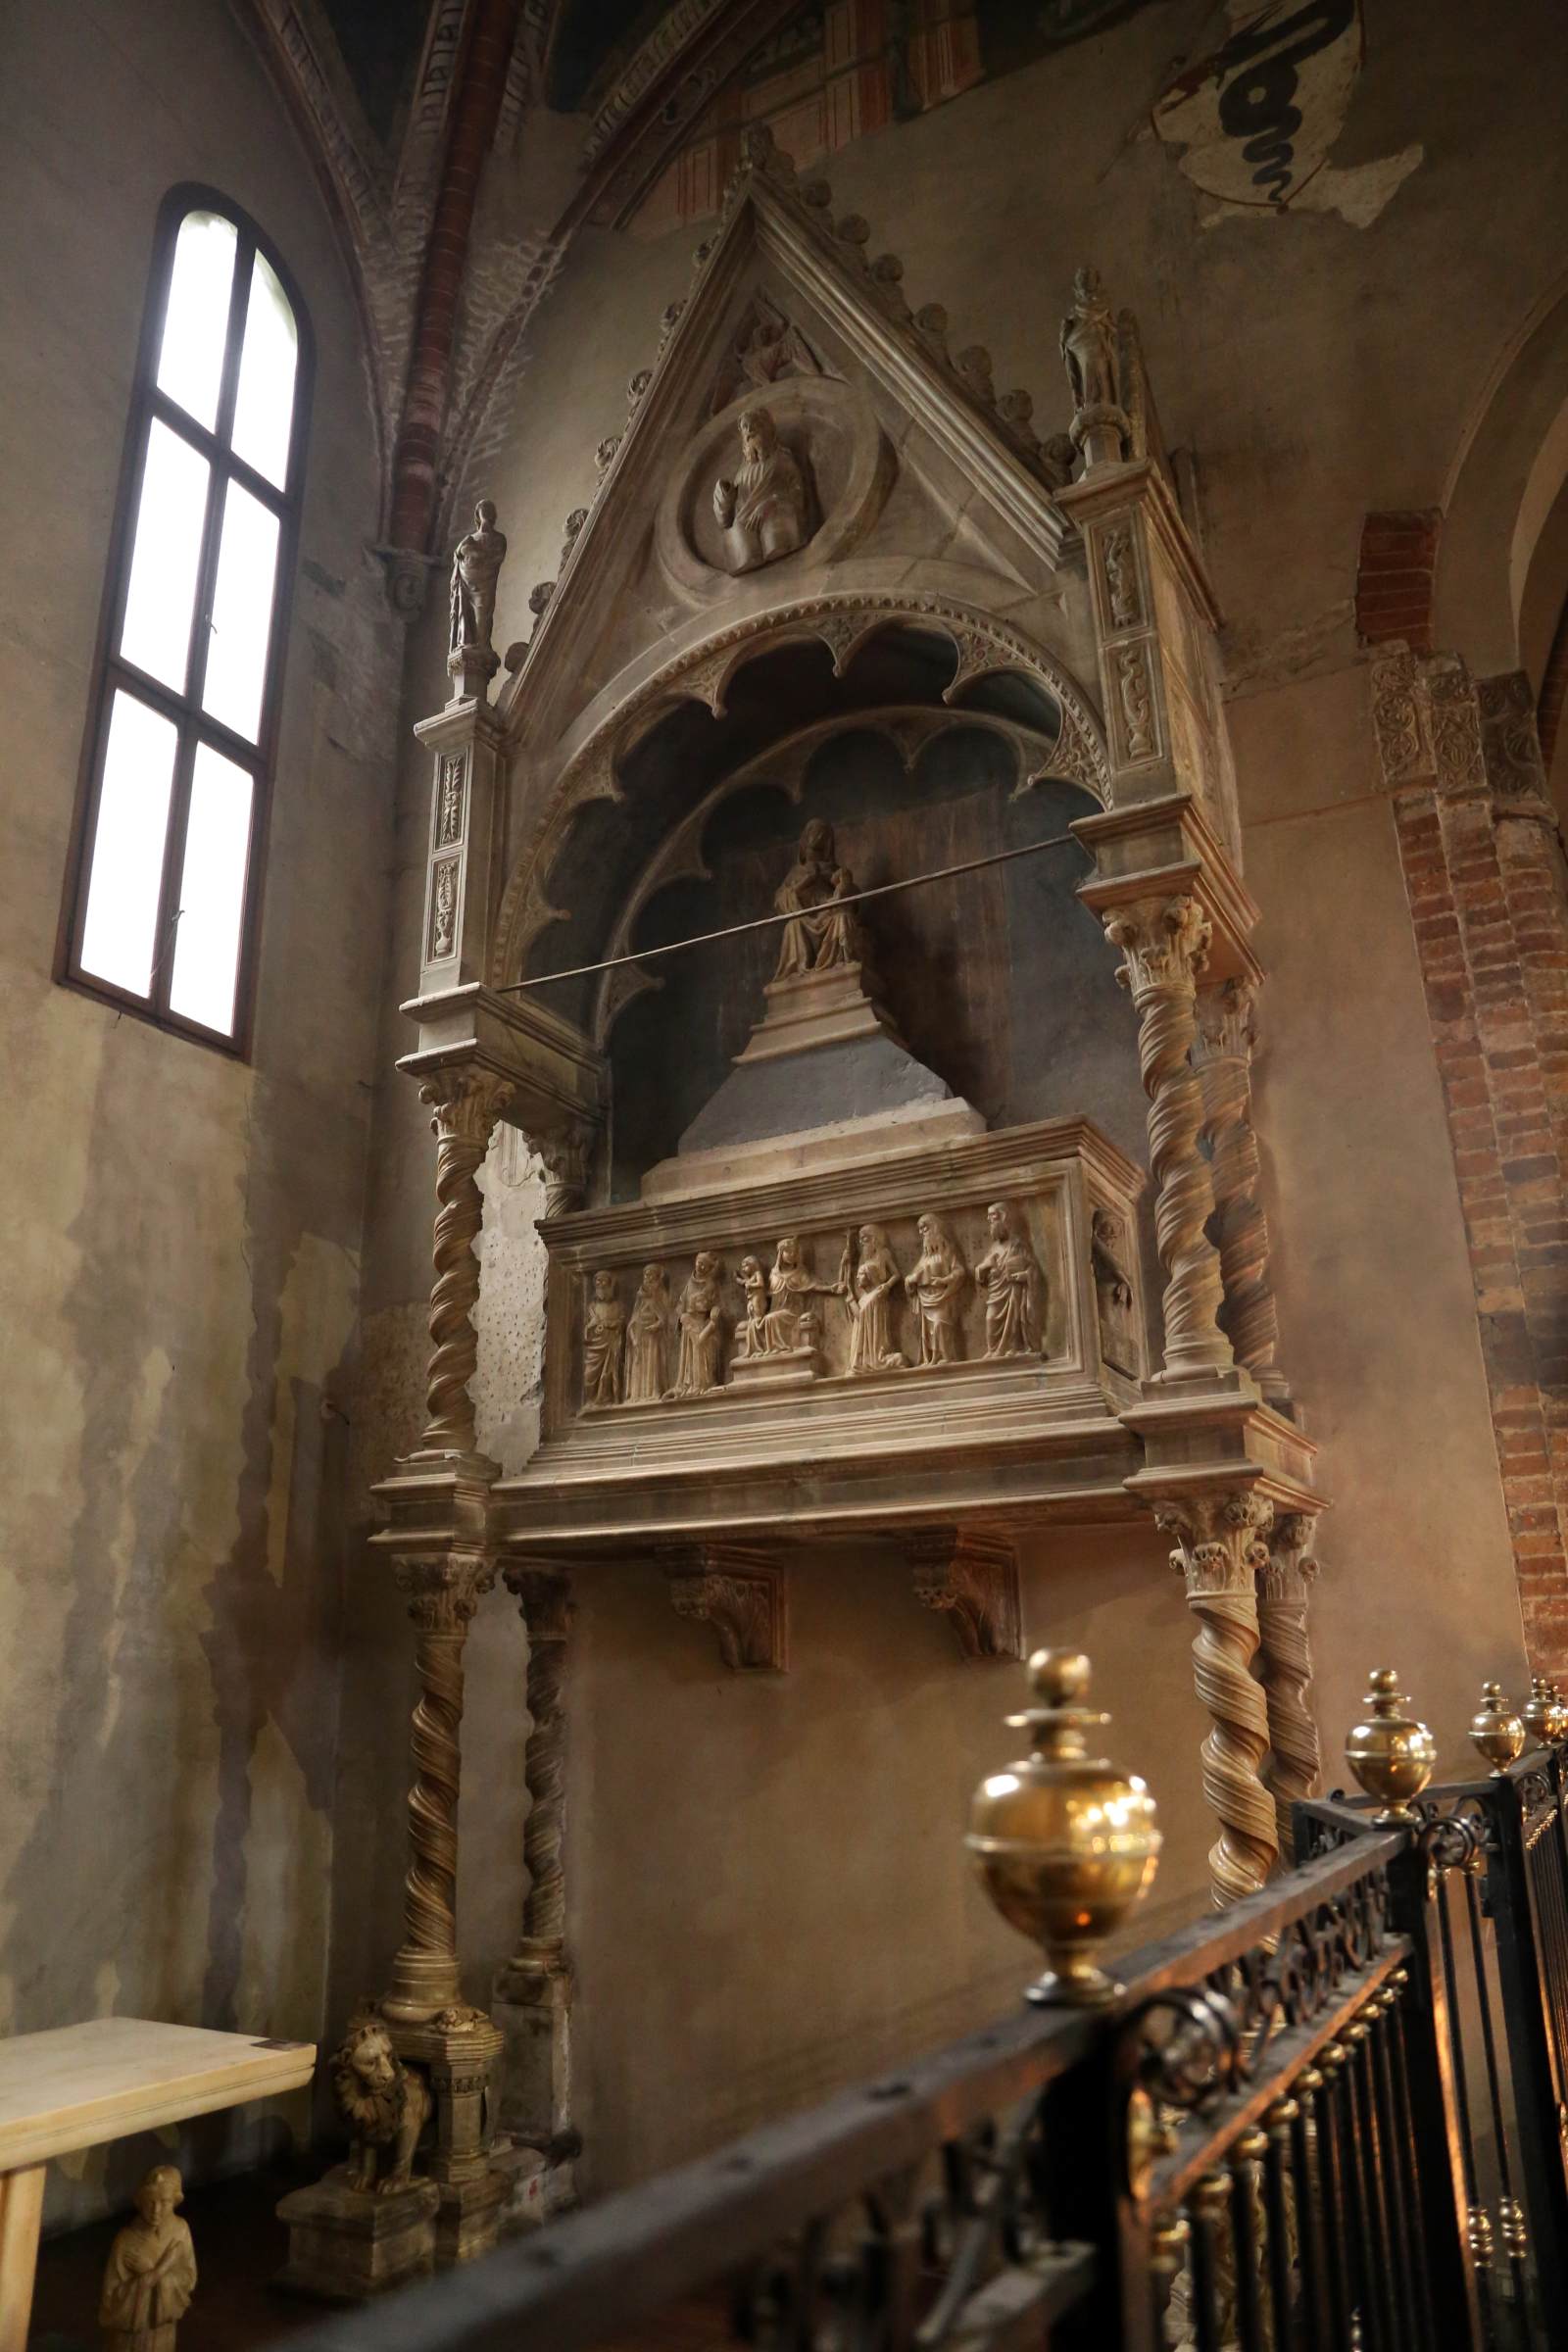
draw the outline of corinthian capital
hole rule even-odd
[[[1257,1568],[1257,1589],[1261,1600],[1305,1602],[1309,1586],[1319,1575],[1319,1563],[1311,1549],[1315,1532],[1315,1515],[1301,1512],[1283,1513],[1274,1523],[1266,1558]]]
[[[439,1142],[466,1145],[483,1152],[513,1091],[510,1082],[489,1072],[455,1068],[431,1073],[420,1085],[420,1100],[431,1107],[431,1130]]]
[[[490,1591],[495,1581],[495,1562],[485,1553],[450,1552],[436,1555],[399,1555],[392,1560],[393,1574],[397,1587],[409,1599],[409,1615],[420,1633],[464,1633],[471,1622],[482,1595]]]
[[[1212,927],[1199,901],[1185,894],[1172,899],[1149,899],[1115,908],[1105,920],[1106,937],[1124,956],[1116,977],[1137,998],[1148,992],[1177,992],[1192,997],[1198,978],[1205,968]]]
[[[1230,979],[1219,986],[1201,991],[1198,997],[1197,1017],[1199,1034],[1204,1057],[1250,1058],[1256,1042],[1253,990],[1246,980]]]
[[[1254,1592],[1259,1574],[1268,1568],[1270,1555],[1266,1538],[1275,1516],[1273,1503],[1250,1490],[1163,1500],[1153,1507],[1156,1526],[1176,1539],[1170,1564],[1186,1578],[1189,1593]]]

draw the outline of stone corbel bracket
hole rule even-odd
[[[711,1624],[723,1663],[731,1672],[785,1671],[789,1663],[788,1586],[786,1572],[770,1551],[714,1541],[659,1546],[656,1558],[668,1580],[671,1602],[678,1615]]]
[[[915,1596],[925,1607],[945,1614],[963,1659],[970,1662],[1015,1660],[1024,1655],[1018,1559],[1011,1540],[999,1532],[956,1526],[917,1530],[909,1540],[908,1548]]]

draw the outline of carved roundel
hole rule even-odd
[[[775,589],[840,557],[867,532],[886,500],[896,466],[868,399],[835,378],[789,379],[750,390],[710,419],[685,453],[664,494],[656,523],[656,552],[669,583],[692,603],[732,598],[737,582],[757,573]]]

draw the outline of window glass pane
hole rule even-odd
[[[172,1010],[225,1034],[232,1032],[237,967],[249,845],[253,781],[248,772],[203,744],[195,755],[178,906],[179,909],[170,1002]]]
[[[92,853],[80,960],[83,971],[144,996],[150,992],[160,891],[176,736],[174,725],[122,689],[114,695]]]
[[[179,694],[186,690],[189,641],[210,473],[209,462],[160,420],[153,420],[150,429],[120,649],[123,657]]]
[[[203,702],[206,711],[252,742],[258,737],[270,632],[279,526],[275,515],[232,479],[226,489]]]
[[[194,212],[186,216],[179,228],[157,373],[158,386],[209,429],[216,427],[236,247],[236,229],[230,221],[209,213]]]
[[[292,312],[274,271],[258,252],[254,260],[248,299],[232,441],[234,452],[281,489],[286,481],[297,356],[297,332]]]

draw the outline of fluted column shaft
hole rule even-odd
[[[394,1563],[395,1580],[410,1598],[410,1614],[416,1628],[416,1664],[420,1692],[413,1714],[412,1746],[415,1775],[408,1801],[411,1863],[405,1882],[405,1939],[393,1963],[391,1990],[382,2006],[395,2022],[418,2022],[462,2001],[455,1924],[465,1642],[480,1596],[493,1583],[493,1567],[484,1555],[453,1553],[433,1558],[398,1558]]]
[[[1211,927],[1196,900],[1185,896],[1138,902],[1115,909],[1106,919],[1106,936],[1124,955],[1117,976],[1130,993],[1138,1016],[1141,1074],[1150,1102],[1149,1133],[1158,1252],[1167,1278],[1163,1298],[1164,1378],[1201,1377],[1233,1368],[1233,1348],[1216,1321],[1223,1297],[1219,1258],[1207,1230],[1215,1203],[1209,1165],[1199,1146],[1204,1117],[1202,1091],[1190,1059],[1195,1038],[1197,979],[1206,959]]]
[[[1293,1807],[1316,1792],[1322,1772],[1318,1729],[1307,1697],[1313,1673],[1308,1625],[1309,1589],[1319,1567],[1309,1550],[1314,1525],[1309,1515],[1292,1513],[1277,1521],[1267,1562],[1257,1568],[1257,1596],[1260,1642],[1259,1670],[1266,1697],[1270,1753],[1262,1774],[1275,1803],[1280,1851],[1288,1859],[1294,1859]]]
[[[1246,1492],[1225,1495],[1184,1498],[1156,1506],[1156,1522],[1178,1540],[1171,1562],[1185,1578],[1188,1604],[1199,1623],[1193,1646],[1195,1684],[1212,1726],[1200,1748],[1204,1796],[1219,1821],[1219,1835],[1208,1855],[1214,1903],[1218,1908],[1261,1888],[1278,1859],[1278,1834],[1274,1801],[1261,1776],[1270,1741],[1266,1695],[1250,1670],[1260,1645],[1256,1575],[1269,1556],[1262,1538],[1272,1519],[1272,1505]]]
[[[457,1073],[434,1078],[421,1089],[421,1099],[432,1106],[431,1126],[437,1142],[436,1191],[438,1203],[433,1240],[434,1280],[429,1306],[430,1356],[427,1377],[427,1423],[420,1445],[424,1451],[472,1453],[476,1443],[470,1385],[477,1363],[477,1342],[472,1318],[478,1296],[479,1268],[473,1246],[482,1224],[482,1200],[476,1180],[493,1130],[510,1091],[505,1083],[489,1077]]]
[[[1198,1061],[1210,1152],[1215,1210],[1210,1230],[1218,1250],[1223,1295],[1220,1322],[1232,1344],[1236,1358],[1254,1378],[1263,1396],[1278,1405],[1290,1403],[1289,1388],[1275,1361],[1278,1345],[1278,1313],[1269,1270],[1270,1237],[1261,1195],[1261,1160],[1252,1115],[1251,1062],[1255,1040],[1252,992],[1245,982],[1233,980],[1200,994],[1197,1004]]]

